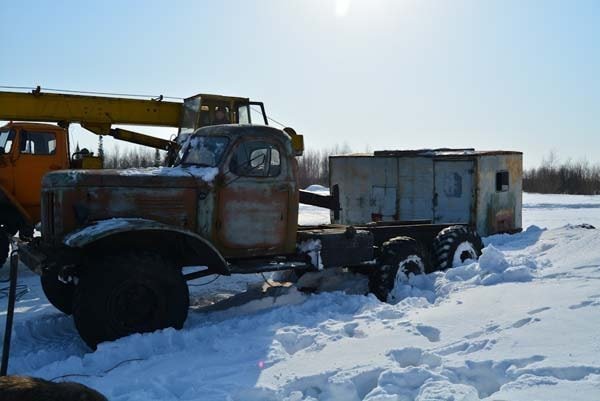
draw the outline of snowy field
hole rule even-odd
[[[137,400],[289,400],[379,400],[600,400],[600,231],[576,226],[587,222],[600,228],[600,197],[525,194],[523,214],[525,231],[519,234],[487,237],[481,261],[450,270],[412,278],[404,288],[405,298],[396,305],[381,303],[375,297],[332,291],[308,295],[297,292],[294,288],[274,287],[261,294],[263,279],[260,275],[221,277],[208,285],[191,287],[193,305],[183,331],[170,329],[102,344],[93,354],[78,337],[70,317],[64,316],[47,303],[35,276],[22,267],[19,278],[30,290],[17,304],[9,372],[59,380],[75,380],[100,390],[112,401]],[[301,206],[301,223],[314,224],[328,221],[328,211]],[[206,277],[193,283],[197,285],[214,280]],[[0,327],[3,333],[4,316],[2,312]]]

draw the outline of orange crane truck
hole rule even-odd
[[[215,124],[220,110],[222,122],[253,123],[250,106],[260,110],[259,124],[268,124],[262,102],[253,102],[246,98],[216,95],[200,94],[178,102],[142,99],[77,95],[60,93],[44,93],[39,87],[30,93],[16,92],[0,92],[0,120],[23,121],[10,123],[0,128],[0,267],[4,264],[9,252],[9,238],[18,232],[22,240],[32,239],[34,225],[40,221],[40,198],[42,177],[49,171],[71,169],[101,169],[103,162],[100,157],[87,152],[71,153],[68,130],[69,123],[80,123],[82,127],[98,135],[106,135],[129,142],[167,151],[167,164],[172,164],[179,148],[177,141],[171,141],[115,127],[116,124],[173,127],[179,128],[179,140],[200,126]],[[57,124],[42,124],[37,122],[53,122]]]

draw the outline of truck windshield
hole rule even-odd
[[[215,136],[193,136],[183,148],[182,147],[180,165],[185,166],[193,165],[200,166],[216,167],[220,162],[226,150],[229,140],[227,137]]]
[[[13,130],[10,130],[7,129],[0,131],[0,154],[10,153],[14,139],[15,134]]]

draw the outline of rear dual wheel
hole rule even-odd
[[[478,233],[467,226],[451,226],[442,230],[435,238],[433,244],[433,263],[437,270],[443,270],[461,265],[468,260],[477,260],[482,253],[483,243],[481,238]]]
[[[76,326],[82,339],[93,349],[101,342],[113,340],[135,333],[150,332],[167,327],[182,328],[187,316],[189,303],[188,288],[180,270],[160,255],[151,253],[138,253],[133,252],[103,258],[95,261],[85,268],[76,287],[73,302],[73,314]]]
[[[378,261],[379,268],[374,271],[371,276],[369,281],[370,291],[378,297],[381,301],[393,303],[399,301],[399,295],[397,292],[410,275],[422,274],[426,272],[426,261],[423,255],[423,251],[415,239],[409,237],[400,236],[391,239],[385,242],[382,247],[382,251]]]
[[[372,272],[369,282],[370,289],[381,301],[393,303],[399,301],[401,288],[407,281],[410,275],[429,273],[429,261],[420,245],[415,239],[408,237],[397,237],[391,239],[383,244],[381,254],[378,261],[379,268]],[[481,254],[483,243],[477,232],[466,226],[450,226],[439,232],[433,241],[432,250],[433,254],[431,260],[434,270],[443,270],[461,265],[468,260],[477,260]]]

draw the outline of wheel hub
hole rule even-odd
[[[141,331],[148,327],[153,327],[154,319],[158,310],[156,291],[142,283],[134,282],[125,282],[114,292],[110,302],[111,314],[114,318],[114,323],[120,330],[131,331]]]
[[[477,253],[472,243],[468,241],[464,241],[459,244],[456,249],[454,255],[452,267],[463,265],[467,260],[477,260]]]

